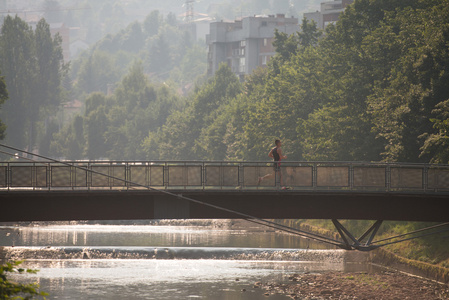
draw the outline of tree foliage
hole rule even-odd
[[[143,146],[143,151],[147,153],[147,158],[168,159],[221,159],[224,154],[223,126],[232,121],[228,119],[219,126],[221,128],[211,129],[212,126],[217,126],[215,118],[225,110],[226,105],[240,93],[241,89],[241,85],[236,76],[227,65],[221,65],[214,77],[210,79],[200,88],[195,92],[190,103],[185,107],[183,111],[176,112],[167,119],[167,123],[160,128],[157,133],[151,133],[145,140]]]
[[[24,273],[35,274],[37,270],[28,269],[24,269],[19,267],[22,261],[14,261],[12,262],[7,262],[4,264],[0,265],[0,299],[32,299],[38,297],[44,299],[48,294],[44,292],[39,292],[39,286],[37,283],[25,284],[17,283],[12,281],[8,279],[8,275],[13,273],[24,274]]]
[[[148,15],[143,22],[133,22],[126,27],[113,34],[108,34],[100,40],[74,62],[71,75],[75,82],[75,96],[82,98],[93,92],[107,92],[108,86],[112,86],[119,82],[132,66],[135,61],[141,61],[145,73],[150,74],[154,81],[164,82],[170,79],[174,80],[169,84],[184,88],[194,83],[197,77],[202,76],[206,71],[205,47],[204,42],[194,40],[192,35],[182,27],[178,27],[175,14],[168,14],[165,18],[157,9]]]
[[[224,88],[213,84],[222,73],[218,73],[208,83],[198,88],[190,104],[181,112],[177,112],[156,132],[150,133],[146,140],[146,151],[162,145],[161,159],[238,159],[253,160],[266,159],[266,153],[276,137],[284,140],[284,151],[292,160],[355,160],[370,161],[447,162],[447,102],[449,98],[447,85],[448,33],[448,1],[377,1],[360,0],[349,6],[336,24],[328,26],[323,37],[314,23],[303,19],[301,32],[289,36],[275,31],[276,56],[271,59],[267,68],[256,71],[246,78],[240,92],[230,98],[225,97]],[[216,105],[221,94],[221,105]],[[220,95],[212,91],[220,91]]]
[[[164,79],[162,61],[167,66],[177,65],[170,77],[179,80],[189,80],[181,72],[193,78],[196,73],[191,61],[199,60],[197,45],[189,43],[188,34],[179,35],[170,22],[166,21],[156,12],[147,18],[143,32],[152,35],[147,37],[143,62],[138,73],[134,67],[118,86],[113,96],[104,97],[94,109],[89,98],[101,96],[89,96],[84,117],[84,136],[88,148],[99,143],[107,157],[114,158],[127,153],[148,159],[226,159],[265,160],[267,151],[276,138],[284,140],[284,152],[293,160],[315,160],[435,162],[448,163],[447,111],[449,98],[448,76],[449,0],[415,0],[409,1],[359,0],[348,6],[338,22],[327,26],[324,36],[314,23],[303,19],[300,32],[289,36],[276,31],[274,45],[277,52],[266,68],[256,70],[241,83],[228,67],[223,65],[215,76],[203,82],[198,81],[194,91],[185,101],[160,99],[172,99],[170,82],[164,82],[164,88],[148,87],[142,80],[141,72],[150,73],[153,78]],[[191,47],[181,59],[174,45],[176,39],[178,47]],[[107,127],[95,134],[96,128],[86,124],[103,124]],[[163,117],[155,118],[154,107],[164,110]],[[108,43],[105,38],[99,48]],[[124,148],[128,143],[133,150]]]
[[[8,94],[4,78],[3,76],[0,76],[0,108],[1,110],[1,106],[8,98]],[[0,140],[4,139],[5,137],[6,126],[0,119]]]
[[[65,126],[62,130],[54,134],[50,149],[52,155],[69,159],[79,159],[83,158],[94,159],[107,158],[121,160],[125,159],[132,160],[144,159],[145,155],[141,148],[141,144],[150,131],[155,131],[165,123],[168,116],[183,105],[180,99],[164,85],[154,85],[149,82],[147,77],[143,72],[142,63],[136,62],[125,76],[111,95],[107,96],[102,93],[96,92],[92,93],[86,98],[84,115],[75,117],[73,121]]]
[[[2,116],[7,126],[7,136],[8,142],[20,148],[26,148],[33,149],[36,144],[37,129],[40,123],[44,122],[52,113],[56,112],[63,98],[61,82],[67,68],[64,64],[61,45],[62,41],[59,35],[52,37],[48,23],[43,19],[38,22],[34,31],[29,25],[18,17],[7,16],[1,29],[0,44],[0,68],[3,72],[10,99],[2,108]]]

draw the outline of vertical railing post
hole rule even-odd
[[[223,190],[224,180],[224,169],[223,162],[220,162],[219,169],[220,190]]]
[[[8,191],[10,191],[11,181],[11,171],[10,164],[8,161],[6,171],[6,184]]]
[[[52,170],[51,166],[51,162],[50,162],[46,164],[46,182],[47,188],[50,192],[52,185],[52,181],[51,183],[52,179],[51,168]]]
[[[205,161],[202,161],[201,168],[201,178],[202,176],[201,180],[203,192],[205,189],[206,183],[206,179],[205,172],[206,174],[205,165]]]
[[[386,189],[389,193],[391,189],[391,166],[388,164],[385,169],[386,174],[385,179],[386,177]]]
[[[352,163],[349,166],[349,175],[348,173],[349,177],[348,179],[349,181],[349,187],[351,191],[353,190],[354,186],[354,167]]]
[[[92,189],[91,188],[92,182],[92,178],[91,165],[90,161],[87,162],[86,171],[87,169],[86,174],[87,172],[86,177],[86,185],[88,190]]]
[[[129,168],[129,163],[127,160],[125,163],[125,183],[124,181],[126,188],[126,190],[129,190],[130,177]]]
[[[238,167],[238,184],[240,189],[243,189],[244,183],[244,171],[243,162],[239,162]]]
[[[163,187],[164,185],[165,189],[168,189],[168,183],[169,185],[168,180],[169,177],[168,172],[168,167],[167,162],[164,162],[163,171]]]
[[[76,162],[74,162],[72,163],[73,167],[71,167],[71,172],[70,170],[71,177],[71,181],[70,179],[72,189],[73,191],[76,187],[76,173],[77,167]]]
[[[145,166],[144,173],[144,177],[145,179],[144,184],[149,187],[151,186],[151,173],[150,164],[149,162],[145,162],[144,165]],[[164,184],[164,166],[162,169],[162,187]]]
[[[313,189],[316,189],[317,187],[317,164],[315,163],[313,163],[312,168],[312,185]]]
[[[423,172],[423,186],[424,192],[427,192],[428,188],[428,165],[424,165]]]
[[[282,173],[281,166],[276,164],[279,162],[275,162],[274,177],[274,185],[275,185],[277,190],[280,190],[281,188],[281,171]]]
[[[35,190],[36,186],[36,167],[35,162],[32,163],[31,172],[31,185],[33,190]]]
[[[74,173],[76,169],[75,164],[75,162],[71,162],[70,165],[71,165],[69,170],[70,177],[69,181],[70,179],[70,186],[73,191],[74,189],[74,181],[75,175]]]
[[[109,161],[109,162],[107,169],[107,173],[106,177],[107,181],[107,185],[108,185],[110,190],[114,189],[113,188],[113,183],[114,183],[111,177],[109,176],[114,176],[112,164],[113,163]],[[112,175],[111,173],[112,171]]]
[[[185,162],[184,161],[183,175],[184,183],[183,181],[184,185],[184,190],[186,190],[187,189],[188,181],[187,163]]]

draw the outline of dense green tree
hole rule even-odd
[[[431,157],[430,162],[434,163],[447,164],[449,163],[449,99],[436,105],[436,109],[432,112],[437,116],[435,118],[431,118],[430,121],[433,123],[434,133],[424,133],[421,137],[425,139],[424,143],[421,149],[423,155],[429,156]]]
[[[35,54],[37,65],[37,74],[35,80],[35,86],[33,90],[33,99],[29,103],[30,114],[29,115],[30,126],[29,139],[29,145],[35,146],[35,142],[37,123],[41,117],[47,118],[49,115],[53,115],[59,108],[59,105],[62,101],[62,78],[67,74],[67,67],[64,63],[64,59],[61,46],[62,40],[59,34],[52,38],[49,25],[43,18],[36,24],[35,35]]]
[[[284,34],[277,33],[273,44],[276,48],[277,54],[270,62],[265,77],[256,77],[257,87],[251,87],[251,91],[258,90],[249,94],[249,98],[256,97],[252,102],[257,103],[249,113],[245,130],[248,141],[248,153],[252,159],[266,159],[266,154],[275,139],[280,138],[284,141],[284,152],[288,153],[290,159],[303,159],[303,154],[301,142],[304,138],[302,132],[298,132],[298,124],[317,108],[328,98],[328,80],[322,76],[324,73],[321,53],[313,47],[313,42],[300,44],[302,37],[298,34],[288,36]],[[307,29],[309,36],[320,35],[315,25]],[[303,24],[309,24],[306,20]]]
[[[310,46],[316,46],[320,37],[322,36],[322,31],[318,30],[317,24],[314,20],[310,20],[310,21],[305,18],[303,18],[301,26],[301,31],[296,34],[298,34],[298,38],[299,46],[302,48],[306,48]]]
[[[113,84],[120,78],[120,73],[115,64],[112,55],[102,51],[94,51],[94,53],[86,58],[84,58],[79,71],[77,86],[80,92],[88,94],[99,91],[107,94],[108,84]]]
[[[336,24],[328,26],[323,36],[314,23],[303,19],[300,32],[289,36],[276,31],[274,44],[277,54],[271,60],[266,69],[260,69],[246,77],[243,87],[225,65],[213,78],[197,86],[185,105],[164,105],[166,99],[171,99],[172,82],[165,81],[164,88],[150,87],[143,79],[143,71],[132,70],[118,86],[113,96],[107,98],[107,105],[103,108],[107,121],[107,128],[102,136],[107,144],[109,156],[116,157],[123,154],[151,159],[240,159],[255,160],[264,159],[275,138],[284,139],[284,150],[291,160],[334,160],[443,161],[447,158],[445,149],[448,88],[447,72],[448,0],[420,1],[359,0],[349,6]],[[159,80],[169,79],[182,83],[183,87],[201,72],[199,53],[202,48],[175,27],[154,13],[151,19],[159,21],[157,34],[149,35],[146,26],[142,33],[147,37],[144,55],[144,70]],[[104,44],[118,45],[126,36],[125,31],[104,40]],[[120,146],[126,143],[142,145],[135,152]],[[162,118],[155,117],[160,110],[165,111]],[[128,56],[123,66],[131,61]]]
[[[202,76],[206,72],[205,55],[205,48],[203,42],[198,42],[194,40],[189,32],[182,27],[173,26],[174,21],[163,17],[156,9],[148,15],[143,23],[133,22],[124,29],[116,31],[105,36],[77,59],[71,63],[71,75],[75,82],[74,96],[82,100],[88,94],[95,91],[102,91],[106,93],[108,85],[113,86],[124,76],[134,61],[139,60],[143,62],[145,73],[150,74],[153,80],[166,82],[171,79],[170,86],[187,88],[186,93],[193,84],[198,76]],[[187,60],[194,59],[194,64]]]
[[[169,45],[166,41],[163,34],[158,35],[151,48],[149,54],[149,68],[150,72],[163,73],[167,72],[169,70],[171,63],[170,50]]]
[[[30,26],[18,17],[7,16],[4,21],[1,31],[0,48],[0,63],[1,69],[5,77],[6,84],[8,88],[9,99],[2,108],[2,118],[7,126],[7,139],[10,144],[23,149],[27,144],[27,133],[29,126],[28,118],[30,111],[27,107],[31,98],[33,93],[31,88],[34,84],[36,73],[36,67],[34,57],[34,33]]]
[[[134,22],[128,26],[127,32],[125,36],[123,37],[122,42],[120,49],[131,52],[135,52],[137,53],[141,50],[145,43],[145,39],[144,34],[142,30],[142,28],[139,22]]]
[[[285,152],[291,153],[288,158],[297,159],[340,160],[378,160],[383,158],[389,160],[419,161],[420,149],[424,139],[418,138],[425,132],[432,132],[431,113],[437,103],[448,98],[446,84],[446,48],[442,46],[447,41],[446,24],[447,19],[443,1],[410,3],[415,9],[408,8],[409,3],[376,1],[359,1],[347,9],[336,26],[328,26],[326,37],[318,42],[320,33],[314,24],[303,21],[302,32],[289,36],[277,32],[274,44],[278,54],[270,63],[267,74],[260,87],[257,103],[248,114],[243,136],[247,139],[247,150],[253,158],[262,158],[274,138],[280,137],[285,140]],[[427,25],[426,30],[419,29],[424,20],[434,20],[431,26]],[[399,99],[391,102],[388,94],[391,86],[391,93]],[[422,151],[421,160],[428,161],[427,152]],[[417,40],[415,31],[424,37]],[[394,108],[395,103],[403,103],[398,109]],[[434,121],[436,127],[441,126],[441,121]],[[413,55],[406,54],[413,48]],[[401,88],[408,89],[398,93]],[[428,134],[432,139],[437,136]]]
[[[178,21],[175,14],[173,12],[169,12],[166,17],[166,20],[167,24],[173,27],[176,27],[178,25]]]
[[[396,24],[388,23],[389,18],[397,22],[397,14],[406,4],[398,2],[369,1],[359,1],[348,8],[335,26],[328,26],[327,35],[319,46],[326,63],[327,74],[332,74],[332,96],[325,101],[325,106],[314,112],[301,126],[305,140],[303,148],[308,151],[305,157],[309,159],[358,160],[378,160],[382,158],[381,154],[384,141],[388,139],[387,135],[376,134],[372,127],[379,126],[385,127],[377,116],[388,122],[395,122],[384,113],[387,109],[382,111],[374,100],[378,101],[380,97],[374,95],[384,89],[396,60],[401,56],[400,41],[395,38]],[[397,157],[393,160],[417,160],[419,155],[415,152],[414,158]],[[402,148],[399,143],[394,142],[387,146],[397,149]],[[393,134],[401,134],[396,130]],[[386,157],[388,161],[393,157]],[[418,135],[414,135],[415,141]]]
[[[50,124],[51,128],[47,131],[52,133],[52,138],[47,141],[48,145],[41,146],[40,150],[44,151],[48,151],[48,155],[55,157],[62,157],[66,159],[72,160],[76,160],[85,158],[84,154],[86,144],[84,134],[84,120],[82,116],[75,116],[72,123],[68,124],[62,129],[58,131],[58,130],[53,127],[57,124]],[[48,150],[45,148],[49,148]]]
[[[135,63],[126,76],[124,77],[114,93],[114,97],[109,101],[110,107],[108,114],[108,124],[107,129],[104,135],[110,148],[108,152],[108,157],[115,159],[120,159],[127,156],[131,159],[141,159],[138,152],[138,146],[147,134],[153,120],[149,113],[149,107],[157,98],[155,90],[148,83],[147,79],[143,73],[143,69],[140,63]],[[151,105],[150,109],[155,109]]]
[[[222,160],[226,157],[227,150],[226,140],[224,138],[228,124],[232,125],[233,120],[228,114],[224,114],[229,103],[233,99],[241,92],[241,85],[235,75],[227,65],[222,64],[212,79],[196,93],[195,98],[192,104],[194,112],[193,127],[200,135],[194,137],[195,143],[194,152],[200,159]],[[213,129],[218,125],[219,128]],[[217,120],[220,117],[224,119]],[[219,122],[222,124],[217,124]]]
[[[223,107],[227,105],[231,99],[235,98],[241,90],[241,86],[237,78],[227,65],[222,64],[214,77],[209,80],[202,87],[197,89],[192,100],[184,110],[176,112],[167,119],[167,123],[155,134],[151,133],[144,142],[143,147],[149,158],[150,152],[157,148],[161,159],[197,159],[224,159],[226,151],[226,146],[223,139],[217,140],[216,132],[208,129],[220,113]],[[233,121],[228,119],[222,123]],[[213,148],[218,149],[218,152],[214,152]]]
[[[275,48],[278,59],[279,57],[283,63],[291,59],[291,57],[297,53],[299,44],[298,38],[297,34],[289,35],[283,32],[280,32],[276,27],[274,34],[274,40],[273,45]]]
[[[175,82],[179,82],[182,86],[192,83],[192,78],[197,78],[205,74],[205,70],[207,69],[207,62],[204,58],[207,54],[206,49],[198,45],[193,45],[192,47],[187,49],[184,54],[178,66],[172,71],[170,78]]]
[[[375,118],[373,129],[385,142],[383,155],[386,160],[401,161],[429,161],[433,155],[427,151],[421,152],[424,141],[420,136],[439,134],[439,128],[431,123],[432,113],[439,103],[449,99],[448,85],[449,55],[447,44],[449,33],[449,26],[447,22],[449,16],[448,1],[442,1],[437,5],[420,9],[406,8],[396,14],[395,19],[387,19],[385,23],[394,28],[393,34],[394,44],[398,45],[400,56],[394,61],[387,81],[383,84],[378,84],[373,95],[370,99],[370,112]],[[441,104],[437,112],[444,108],[444,104]]]
[[[54,120],[50,121],[47,121],[39,127],[44,127],[39,130],[39,135],[38,142],[37,146],[41,155],[57,157],[60,157],[59,153],[55,151],[51,151],[53,150],[51,146],[53,140],[53,136],[59,132],[59,126]]]
[[[156,86],[150,83],[143,71],[141,62],[135,62],[129,71],[109,96],[99,93],[92,93],[86,99],[84,116],[77,116],[71,123],[67,125],[59,132],[53,135],[53,139],[50,150],[54,155],[71,159],[87,158],[92,159],[107,158],[121,160],[125,159],[134,160],[144,159],[146,155],[141,146],[150,131],[154,132],[165,123],[169,115],[181,108],[182,104],[178,97],[165,85]]]
[[[219,107],[216,112],[216,116],[209,126],[205,127],[202,131],[197,143],[198,147],[202,148],[203,156],[204,159],[213,160],[240,160],[244,158],[248,158],[248,160],[254,160],[246,154],[246,149],[244,146],[246,143],[245,134],[243,129],[245,125],[246,119],[245,117],[250,105],[242,94],[239,94],[234,100]]]
[[[103,105],[98,105],[95,110],[88,111],[86,108],[86,115],[84,120],[86,143],[86,156],[90,159],[94,159],[107,158],[107,152],[109,149],[106,139],[105,134],[104,134],[108,124],[107,114],[106,116],[107,108]],[[99,93],[93,93],[85,102],[96,102],[105,103],[106,99],[104,95]]]
[[[48,23],[43,19],[37,23],[35,31],[17,16],[13,18],[8,15],[3,23],[0,40],[0,66],[4,73],[10,96],[10,101],[3,107],[2,112],[7,125],[8,141],[16,147],[33,149],[36,144],[36,140],[38,124],[55,112],[62,101],[62,94],[61,81],[66,69],[64,65],[61,45],[62,41],[59,35],[52,38]]]
[[[1,106],[8,98],[8,94],[4,78],[3,76],[0,76],[0,109],[1,111]],[[6,126],[0,119],[0,140],[3,140],[5,137]]]
[[[161,17],[158,10],[153,10],[145,19],[143,24],[145,35],[146,33],[147,37],[151,37],[158,34],[159,30],[160,23],[162,22]]]

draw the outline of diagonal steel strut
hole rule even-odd
[[[336,219],[332,219],[332,221],[337,230],[344,242],[339,246],[342,248],[348,250],[352,250],[354,249],[362,251],[369,251],[378,248],[378,246],[371,244],[380,227],[383,222],[381,219],[377,221],[358,239]],[[363,244],[363,240],[368,237],[367,241]]]

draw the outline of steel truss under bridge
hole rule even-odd
[[[344,249],[349,250],[371,251],[384,246],[418,238],[433,235],[444,233],[449,233],[449,223],[442,223],[406,233],[375,241],[373,241],[379,229],[383,222],[382,220],[375,221],[358,239],[336,219],[332,219],[332,221],[343,241],[339,246]],[[449,235],[442,237],[448,239]],[[407,236],[411,236],[412,237],[404,238]]]

